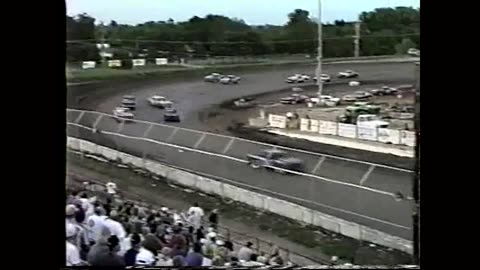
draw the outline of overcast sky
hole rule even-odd
[[[309,11],[312,17],[318,17],[318,0],[66,0],[68,15],[76,15],[82,13],[86,13],[100,21],[107,23],[114,20],[122,24],[136,24],[148,21],[165,21],[171,18],[177,21],[185,21],[194,16],[202,17],[208,14],[216,14],[243,19],[247,23],[252,25],[269,24],[281,25],[287,23],[287,14],[298,8]],[[356,20],[361,11],[370,11],[376,8],[383,7],[408,6],[419,7],[420,0],[323,0],[323,22],[331,22],[342,19],[347,21]]]

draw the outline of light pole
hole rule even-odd
[[[316,73],[318,89],[318,95],[319,99],[322,94],[323,90],[323,82],[321,78],[322,70],[322,18],[322,14],[321,16],[322,10],[322,5],[321,0],[318,0],[318,51],[317,62],[318,60],[317,66]]]

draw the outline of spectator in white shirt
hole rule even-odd
[[[253,250],[251,248],[253,245],[253,243],[249,242],[248,241],[246,245],[241,247],[238,253],[238,259],[240,260],[249,261],[252,254],[253,254]]]
[[[116,184],[112,182],[108,182],[106,185],[107,193],[113,196],[114,195],[116,194],[116,190],[117,188]]]
[[[126,236],[126,234],[125,229],[124,229],[122,224],[117,221],[119,218],[118,214],[116,210],[112,210],[109,217],[106,217],[103,224],[109,228],[112,235],[116,235],[120,242],[121,243],[122,243]]]
[[[68,223],[66,226],[66,266],[75,266],[82,265],[83,263],[80,258],[79,250],[78,249],[74,243],[76,242],[76,230],[75,225]]]
[[[194,203],[194,206],[190,207],[188,211],[188,214],[191,215],[195,214],[196,215],[200,216],[201,219],[204,215],[204,212],[202,208],[200,208],[198,203]]]
[[[154,266],[155,261],[155,257],[153,253],[147,249],[142,246],[143,247],[140,247],[139,251],[136,257],[135,264],[137,266]]]
[[[92,245],[97,242],[101,235],[102,230],[105,225],[105,218],[106,218],[104,209],[100,207],[96,207],[94,211],[94,215],[90,216],[87,221],[87,223],[89,230],[88,238]]]

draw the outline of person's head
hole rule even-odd
[[[73,197],[77,197],[79,192],[75,190],[74,189],[71,193],[71,194]]]
[[[141,244],[141,238],[139,234],[135,233],[134,235],[133,233],[130,239],[131,244],[132,248],[136,249],[140,248]]]
[[[82,192],[81,198],[86,199],[88,199],[88,195],[84,192],[83,194]]]
[[[198,243],[194,243],[193,247],[193,251],[197,253],[200,253],[202,249],[201,244],[197,242]]]
[[[186,265],[184,264],[186,264],[183,256],[179,255],[178,255],[174,257],[173,258],[172,262],[174,267],[182,267]]]
[[[114,253],[120,251],[119,239],[118,238],[116,235],[111,235],[108,239],[108,246],[110,251]]]
[[[80,224],[84,222],[85,218],[85,214],[82,208],[82,210],[77,211],[75,214],[75,221]]]
[[[257,261],[258,255],[256,253],[252,253],[250,257],[250,261]]]
[[[100,207],[96,207],[94,211],[95,214],[99,216],[102,216],[106,214],[106,212],[104,208]]]
[[[74,218],[75,214],[77,210],[77,207],[74,205],[70,204],[66,206],[66,210],[65,214],[66,218]]]
[[[150,233],[150,228],[148,227],[142,227],[142,235],[144,235],[144,236]]]
[[[233,243],[230,241],[226,241],[224,246],[229,250],[232,251],[234,250]]]
[[[112,202],[111,198],[107,198],[106,201],[107,206],[108,205],[112,204]]]
[[[199,207],[199,205],[196,201],[194,204],[194,207]]]
[[[248,248],[251,248],[253,245],[253,243],[249,242],[247,242],[245,246]]]
[[[171,257],[172,251],[172,249],[168,247],[163,247],[161,250],[161,254],[166,257]]]
[[[189,226],[188,228],[188,232],[189,234],[193,234],[194,232],[194,227],[193,226]]]

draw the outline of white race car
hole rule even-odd
[[[117,120],[119,122],[123,121],[127,122],[128,121],[132,121],[134,116],[134,115],[131,111],[131,110],[125,107],[118,107],[113,110],[113,115],[116,121]]]
[[[410,56],[415,56],[420,57],[420,50],[414,48],[410,48],[407,52],[407,54],[412,55]]]
[[[324,82],[329,82],[331,81],[331,77],[327,74],[321,74],[321,77],[320,77],[323,83]],[[312,79],[316,82],[317,81],[317,77],[316,76]]]
[[[162,96],[156,95],[155,95],[149,98],[148,99],[149,104],[152,106],[161,108],[165,108],[165,105],[171,102],[166,98]]]
[[[310,76],[303,74],[295,74],[295,75],[288,77],[285,81],[288,83],[302,83],[307,81],[311,79]]]
[[[222,77],[219,82],[223,84],[238,84],[241,78],[239,76],[231,75],[227,75]]]
[[[351,78],[358,77],[359,75],[358,73],[352,70],[345,70],[347,71],[339,72],[338,74],[338,78]]]
[[[204,81],[207,82],[213,82],[215,83],[220,81],[224,76],[224,75],[217,73],[211,73],[211,74],[204,77]]]

